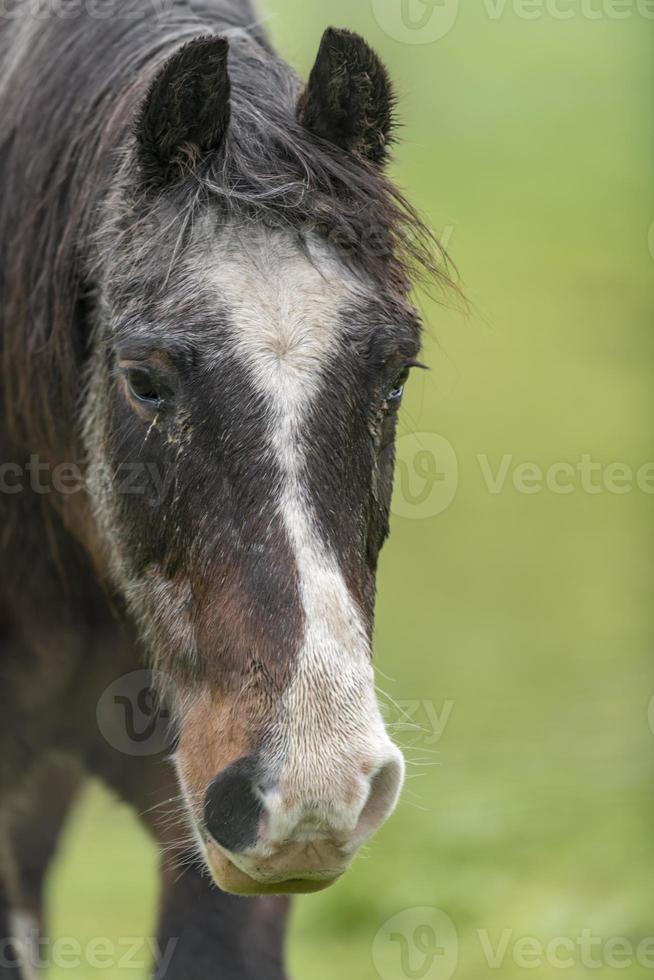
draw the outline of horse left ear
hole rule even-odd
[[[155,78],[146,97],[137,122],[136,133],[139,161],[146,183],[164,184],[179,177],[222,144],[228,129],[230,118],[230,82],[227,65],[229,44],[225,38],[213,35],[195,38],[176,51],[164,64]]]
[[[356,153],[372,163],[380,165],[385,162],[392,136],[395,99],[387,70],[377,55],[360,36],[349,31],[328,28],[323,35],[318,55],[307,86],[298,103],[298,119],[313,133],[349,152]]]

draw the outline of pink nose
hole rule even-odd
[[[241,759],[223,771],[209,787],[204,804],[204,827],[210,839],[224,851],[235,865],[254,880],[268,883],[290,879],[333,879],[345,871],[359,847],[373,835],[391,813],[397,801],[403,780],[404,765],[401,753],[390,743],[385,756],[368,775],[362,772],[350,782],[347,793],[335,793],[333,798],[307,793],[305,798],[287,797],[278,783],[265,782],[257,759],[251,758]]]

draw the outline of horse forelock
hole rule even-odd
[[[6,72],[0,98],[4,119],[0,171],[5,191],[0,208],[0,281],[2,300],[2,379],[6,416],[23,439],[46,447],[75,441],[75,412],[83,381],[81,369],[91,344],[98,296],[104,285],[138,288],[141,274],[165,280],[166,267],[181,259],[199,214],[213,207],[221,220],[318,233],[354,267],[391,286],[398,295],[408,292],[411,278],[422,270],[445,281],[448,277],[429,232],[391,182],[380,171],[310,135],[295,117],[301,85],[294,73],[270,51],[246,4],[223,3],[211,11],[178,4],[155,13],[134,0],[120,5],[122,16],[100,21],[82,14],[71,20],[18,21],[4,26]],[[210,32],[225,33],[231,42],[232,118],[225,145],[193,173],[156,199],[140,186],[132,148],[134,122],[147,85],[164,58],[191,37]],[[33,381],[37,370],[41,382],[35,396]]]

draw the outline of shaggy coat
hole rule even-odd
[[[163,868],[159,949],[175,939],[166,978],[282,978],[286,897],[237,898],[210,885],[205,866],[230,891],[281,891],[309,890],[311,874],[280,889],[281,869],[248,864],[260,842],[262,813],[282,840],[328,826],[335,867],[356,822],[352,851],[389,813],[399,792],[401,766],[378,718],[370,662],[377,557],[387,534],[397,405],[420,344],[420,324],[408,294],[415,274],[434,273],[431,238],[383,170],[393,138],[394,99],[386,69],[362,39],[343,31],[327,30],[307,85],[274,53],[247,0],[126,1],[80,6],[70,18],[22,0],[0,24],[0,484],[0,871],[1,976],[19,975],[18,920],[43,927],[42,883],[61,825],[84,774],[96,774],[135,808],[169,857]],[[147,666],[157,668],[157,690],[166,701],[158,748],[147,754],[123,750],[118,713],[108,734],[97,713],[113,684]],[[127,489],[133,472],[147,478],[136,494]],[[178,771],[162,764],[173,752]]]

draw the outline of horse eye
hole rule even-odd
[[[389,392],[386,399],[388,404],[393,405],[398,405],[403,396],[406,382],[408,378],[409,368],[407,367],[397,379],[395,385]]]
[[[150,406],[158,406],[162,400],[159,392],[149,372],[144,369],[139,368],[127,370],[127,382],[130,393],[134,399]]]

